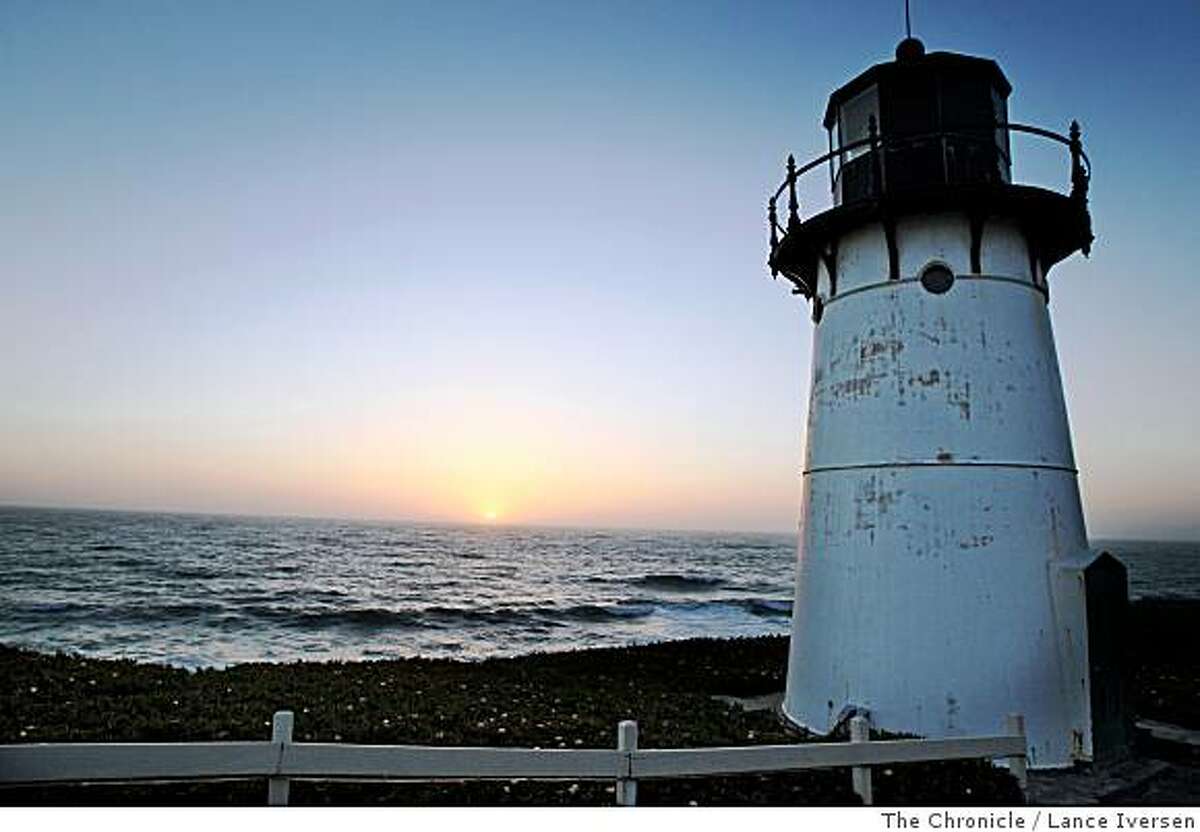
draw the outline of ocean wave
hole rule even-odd
[[[169,572],[169,577],[175,580],[205,580],[235,576],[241,573],[231,569],[223,570],[215,566],[210,567],[200,566],[177,565]]]
[[[581,603],[562,606],[548,605],[440,606],[387,608],[383,607],[341,607],[331,604],[291,607],[280,604],[241,604],[224,608],[228,612],[270,622],[291,629],[334,629],[342,627],[379,629],[400,628],[406,629],[507,628],[522,630],[640,620],[657,615],[669,620],[683,616],[711,615],[716,616],[739,612],[762,618],[786,617],[791,614],[791,601],[760,598],[748,598],[701,601],[665,601],[660,599],[636,598],[610,603]]]
[[[422,609],[419,613],[424,621],[431,623],[453,625],[479,623],[521,625],[531,620],[529,612],[520,608],[508,607],[455,607],[433,606]]]
[[[499,609],[440,607],[390,609],[381,607],[335,608],[331,607],[291,608],[274,605],[248,607],[241,610],[251,617],[268,620],[277,625],[288,629],[319,630],[347,628],[356,630],[419,629],[447,629],[505,625],[525,625],[531,621],[528,615],[513,609]]]
[[[654,604],[648,602],[624,601],[616,604],[580,604],[569,607],[546,610],[541,613],[552,618],[558,618],[571,621],[596,622],[645,618],[654,614],[656,610]]]
[[[714,549],[725,551],[768,552],[790,552],[795,545],[791,542],[761,542],[735,541],[719,541],[711,544]]]
[[[724,589],[731,592],[742,592],[757,596],[791,595],[793,589],[792,584],[778,581],[752,581],[742,582],[730,582]]]
[[[224,603],[206,603],[180,602],[176,603],[128,605],[106,609],[102,615],[115,621],[134,624],[143,623],[153,624],[180,621],[193,621],[198,618],[227,612],[228,608]]]
[[[299,612],[283,622],[288,625],[303,628],[323,629],[330,626],[378,630],[385,629],[406,629],[420,626],[420,617],[410,612],[389,610],[380,608],[359,608],[333,611]]]
[[[531,606],[456,607],[448,606],[411,607],[392,609],[379,607],[359,608],[339,608],[331,606],[293,608],[280,605],[253,604],[232,608],[232,612],[291,629],[334,629],[339,628],[362,629],[428,629],[491,628],[502,627],[522,630],[535,629],[539,631],[568,625],[639,619],[654,615],[658,610],[657,605],[647,600],[612,604],[578,604],[561,607],[535,605]]]
[[[148,561],[133,557],[121,557],[108,560],[105,565],[108,567],[125,568],[139,568],[147,565]]]
[[[230,540],[226,543],[230,548],[242,551],[267,550],[278,550],[280,547],[268,541],[257,538],[235,538]]]
[[[57,602],[53,601],[39,602],[10,602],[0,604],[0,613],[5,620],[16,621],[23,621],[27,620],[40,621],[51,619],[57,622],[97,617],[105,611],[104,607],[81,602],[69,601]]]
[[[175,603],[146,603],[115,605],[82,601],[42,602],[8,604],[3,609],[5,617],[13,620],[54,618],[57,623],[68,621],[80,624],[89,624],[105,626],[155,624],[190,621],[205,615],[227,612],[229,608],[225,604],[181,602]]]
[[[726,583],[723,579],[715,577],[699,575],[689,575],[673,573],[644,575],[630,580],[631,584],[660,591],[673,592],[683,592],[714,589]]]
[[[790,600],[755,599],[741,599],[735,603],[755,615],[761,617],[791,617],[793,605]]]

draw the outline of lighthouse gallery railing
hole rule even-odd
[[[1091,163],[1082,146],[1080,126],[1072,120],[1067,136],[1036,126],[1006,122],[995,122],[972,128],[887,136],[879,135],[874,115],[869,120],[868,137],[838,147],[798,167],[793,156],[789,154],[786,165],[788,174],[768,201],[768,223],[770,231],[770,257],[768,261],[773,276],[777,276],[778,270],[774,262],[776,252],[789,232],[795,231],[801,223],[800,206],[795,187],[799,178],[825,164],[829,165],[831,189],[836,193],[841,170],[835,170],[835,160],[844,165],[843,158],[852,151],[866,149],[871,168],[870,187],[865,197],[871,199],[883,198],[889,195],[884,158],[888,151],[915,147],[932,142],[940,144],[944,155],[947,151],[947,141],[983,147],[1003,158],[1007,166],[1012,163],[1007,152],[995,142],[994,131],[1018,132],[1044,138],[1066,146],[1070,155],[1070,198],[1086,207],[1091,170]],[[786,226],[779,223],[777,203],[786,190],[788,197]]]

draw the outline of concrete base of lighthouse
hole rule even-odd
[[[871,225],[843,236],[836,253],[836,282],[822,265],[816,291],[824,311],[815,336],[794,618],[784,712],[794,723],[824,734],[848,708],[867,710],[875,727],[930,737],[997,734],[1009,712],[1024,715],[1032,767],[1065,766],[1092,756],[1085,572],[1093,557],[1088,550],[1062,389],[1046,303],[1045,277],[1031,260],[1023,228],[996,217],[983,231],[980,273],[972,273],[970,221],[959,213],[901,218],[894,233],[902,277],[888,280],[888,246],[883,228]],[[933,263],[955,274],[948,291],[932,292],[918,278]]]

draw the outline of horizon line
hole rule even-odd
[[[139,508],[85,505],[31,504],[0,502],[0,510],[75,511],[110,513],[193,516],[237,519],[300,520],[348,522],[381,525],[421,525],[426,526],[513,529],[542,529],[620,532],[652,532],[672,534],[797,536],[797,530],[782,530],[710,528],[675,528],[652,526],[586,525],[577,523],[482,521],[443,519],[423,519],[293,513],[261,513],[226,511],[209,511],[193,509]],[[1200,543],[1200,537],[1186,537],[1094,536],[1088,535],[1089,546],[1099,542],[1132,543],[1144,542],[1157,543]]]
[[[415,525],[509,529],[555,529],[585,531],[648,532],[687,534],[774,535],[797,535],[796,529],[782,530],[711,528],[676,528],[653,526],[590,525],[566,522],[510,522],[498,519],[493,521],[475,520],[393,518],[360,515],[341,515],[290,513],[262,513],[227,511],[211,511],[194,509],[138,508],[87,505],[31,504],[0,502],[0,510],[84,511],[110,513],[174,515],[247,519],[302,520],[350,522],[384,525]]]

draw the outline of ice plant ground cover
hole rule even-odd
[[[683,641],[639,647],[538,655],[479,662],[421,660],[333,663],[247,664],[220,670],[190,671],[167,666],[0,649],[0,742],[262,740],[269,736],[272,711],[288,707],[296,712],[296,741],[561,748],[614,747],[617,720],[637,718],[644,748],[764,744],[802,740],[765,711],[745,711],[713,696],[753,697],[782,689],[787,640],[767,638]],[[1134,706],[1137,716],[1200,729],[1200,656],[1178,636],[1197,631],[1200,606],[1189,602],[1135,602],[1130,643]],[[519,781],[460,784],[293,784],[293,804],[612,804],[612,783]],[[790,774],[645,782],[639,793],[640,805],[852,804],[856,801],[844,770]],[[1012,803],[1020,797],[1008,775],[979,762],[882,767],[874,776],[876,803]],[[235,803],[263,805],[263,782],[4,790],[0,800],[7,803]]]

